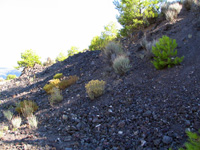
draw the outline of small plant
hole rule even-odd
[[[5,111],[3,111],[4,116],[8,121],[12,121],[11,120],[13,116],[13,113],[9,110]]]
[[[19,128],[21,124],[22,119],[20,119],[22,118],[18,116],[13,118],[12,118],[11,122],[14,128]]]
[[[59,85],[59,89],[63,90],[64,89],[74,84],[75,84],[78,79],[79,78],[75,75],[76,76],[69,76],[68,79],[63,79],[65,80],[60,81]]]
[[[0,137],[1,139],[4,135],[3,130],[0,130]]]
[[[38,123],[37,119],[35,115],[33,115],[27,118],[28,122],[28,124],[29,124],[31,128],[37,128]]]
[[[34,102],[30,100],[23,100],[25,101],[21,101],[21,102],[17,104],[16,111],[19,113],[23,113],[21,114],[25,117],[28,117],[32,115],[38,108],[37,104]]]
[[[101,81],[97,80],[91,80],[90,82],[85,85],[86,91],[88,95],[90,98],[91,99],[93,100],[95,97],[99,97],[100,96],[104,93],[105,87],[106,82],[102,80]]]
[[[147,41],[146,37],[144,37],[140,43],[140,44],[143,48],[145,51],[144,56],[145,54],[146,59],[148,59],[148,60],[152,58],[153,58],[154,54],[153,56],[152,50],[152,46],[155,46],[157,42],[157,40],[154,40],[150,42]]]
[[[171,39],[167,36],[162,36],[164,37],[160,38],[158,44],[157,42],[155,48],[153,45],[152,50],[152,51],[155,56],[154,57],[154,61],[152,61],[152,62],[156,69],[162,69],[166,67],[170,68],[175,65],[180,64],[183,60],[184,56],[180,57],[182,58],[176,57],[175,57],[177,54],[177,50],[174,49],[178,46],[177,45],[176,40]]]
[[[199,134],[188,131],[186,131],[186,132],[188,136],[189,137],[188,142],[185,143],[185,145],[186,149],[182,148],[178,149],[181,150],[200,150],[200,138]],[[199,132],[200,134],[200,129]]]
[[[130,63],[129,58],[126,57],[122,55],[120,56],[119,56],[115,59],[113,63],[113,67],[116,73],[120,74],[121,75],[125,74],[131,67]]]
[[[9,74],[8,76],[7,74],[6,80],[9,80],[17,78],[17,77],[18,76],[14,75]]]
[[[54,104],[59,102],[63,100],[63,95],[62,97],[61,93],[60,89],[59,89],[55,87],[51,90],[51,95],[49,99],[50,105],[53,106]]]
[[[60,81],[59,79],[52,79],[54,80],[50,80],[48,85],[47,83],[43,88],[48,94],[50,94],[53,87],[57,87],[58,89]]]
[[[63,77],[63,74],[62,73],[58,73],[54,75],[53,79],[59,79]]]
[[[125,53],[122,47],[119,43],[111,42],[109,42],[105,48],[104,50],[103,48],[103,52],[106,58],[107,62],[111,65],[112,65],[112,63],[117,56],[121,55],[125,55]]]
[[[175,3],[168,3],[170,2],[163,4],[161,7],[161,12],[165,14],[166,20],[170,21],[174,21],[172,20],[176,19],[182,8],[182,5],[177,2]]]

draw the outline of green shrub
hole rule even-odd
[[[47,84],[43,87],[43,91],[44,90],[49,94],[50,94],[53,87],[57,87],[58,89],[60,81],[59,79],[53,79],[49,81],[49,84]]]
[[[112,65],[115,58],[120,55],[125,55],[125,53],[121,45],[121,44],[114,42],[109,42],[103,50],[104,55],[107,62],[111,65]]]
[[[63,97],[61,93],[60,89],[59,89],[55,87],[53,87],[52,91],[51,89],[51,94],[49,100],[51,106],[55,105],[54,104],[59,102],[63,100]]]
[[[121,75],[125,74],[131,67],[130,63],[129,58],[126,57],[126,56],[120,55],[122,56],[119,56],[115,59],[113,63],[113,67],[116,73],[120,74]]]
[[[118,22],[122,25],[123,28],[120,31],[120,35],[122,36],[126,36],[133,33],[133,31],[137,30],[149,25],[150,24],[149,20],[158,16],[158,12],[159,8],[158,6],[159,0],[147,0],[143,1],[135,0],[115,0],[114,3],[114,4],[119,12],[120,15],[117,18]]]
[[[58,85],[59,89],[63,90],[64,89],[74,84],[75,84],[78,79],[79,78],[75,75],[76,76],[69,76],[68,78],[61,81],[60,82]]]
[[[102,80],[101,81],[97,80],[91,80],[90,82],[85,85],[86,91],[88,95],[90,98],[91,99],[93,100],[95,97],[99,97],[100,96],[104,93],[105,87],[106,82]]]
[[[21,61],[17,61],[18,65],[19,66],[15,67],[17,69],[27,67],[33,67],[37,62],[37,64],[41,64],[40,57],[37,55],[36,54],[33,50],[29,49],[31,50],[27,50],[23,53],[21,53],[21,59],[22,59]]]
[[[186,149],[184,148],[180,148],[179,150],[200,150],[200,137],[197,133],[193,133],[193,132],[188,131],[186,132],[188,136],[189,137],[188,142],[185,143],[185,145]],[[199,132],[200,134],[200,129]]]
[[[58,73],[54,75],[53,79],[59,79],[63,77],[63,73]]]
[[[161,11],[165,16],[166,20],[170,21],[174,21],[172,20],[176,19],[182,8],[182,5],[177,2],[173,3],[171,3],[167,2],[169,3],[164,3],[161,7]]]
[[[24,117],[28,117],[32,115],[38,108],[37,104],[33,101],[29,100],[25,100],[23,101],[22,101],[18,103],[17,104],[16,109],[15,110],[19,113],[21,113]]]
[[[104,31],[102,31],[100,36],[96,36],[93,38],[89,47],[89,50],[102,50],[109,42],[114,40],[117,36],[118,30],[115,23],[112,22],[110,23],[106,26],[104,27]]]
[[[171,67],[175,65],[180,64],[183,60],[184,56],[180,57],[182,58],[176,57],[175,57],[177,54],[177,50],[174,49],[178,46],[177,45],[176,40],[175,40],[168,38],[170,37],[164,36],[158,40],[160,41],[158,43],[157,41],[155,48],[153,45],[152,50],[152,51],[154,55],[154,61],[152,61],[152,62],[156,69],[162,69],[166,67],[170,68]]]
[[[6,80],[9,80],[17,78],[17,77],[18,76],[14,75],[9,74],[8,76],[7,74]]]
[[[69,57],[62,52],[60,52],[58,56],[56,58],[56,62],[61,61],[63,61]]]
[[[73,46],[67,51],[68,53],[68,57],[71,56],[75,55],[73,54],[78,54],[80,52],[78,47],[74,46]]]

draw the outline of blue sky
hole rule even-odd
[[[0,0],[0,22],[1,20],[0,29],[0,49],[1,53],[0,58],[0,67],[12,67],[17,65],[17,61],[20,60],[21,53],[28,49],[34,50],[43,60],[49,57],[54,58],[62,51],[67,54],[67,50],[72,46],[77,46],[81,50],[87,48],[91,41],[93,37],[100,34],[104,30],[104,26],[108,24],[111,21],[117,22],[116,17],[118,13],[113,4],[113,0]]]

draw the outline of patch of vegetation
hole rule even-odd
[[[146,37],[144,37],[140,43],[140,44],[143,48],[145,51],[144,56],[145,54],[145,58],[149,60],[150,59],[154,57],[153,53],[152,52],[152,46],[155,46],[157,42],[157,40],[149,41],[151,42],[147,41]]]
[[[93,100],[95,98],[100,96],[104,93],[105,87],[106,82],[102,80],[101,81],[97,80],[91,80],[90,82],[85,85],[86,91],[91,100]]]
[[[188,142],[185,143],[185,147],[187,148],[181,148],[178,150],[200,150],[200,135],[196,133],[190,132],[192,131],[188,131],[186,132],[188,136],[189,137]],[[199,132],[200,134],[200,129]]]
[[[111,23],[104,27],[105,32],[104,30],[101,34],[101,36],[96,36],[93,38],[89,47],[89,50],[102,50],[109,42],[114,40],[117,36],[118,32],[118,30],[115,23],[111,22]]]
[[[27,50],[23,53],[21,53],[21,59],[22,59],[21,61],[17,61],[18,65],[18,66],[14,68],[18,69],[26,67],[32,67],[36,64],[41,64],[40,58],[34,51],[30,49],[31,50]]]
[[[6,80],[9,80],[17,78],[17,77],[18,76],[14,75],[9,74],[8,76],[7,74]]]
[[[124,55],[125,55],[125,53],[121,45],[121,44],[114,42],[109,42],[103,50],[104,55],[107,62],[111,65],[113,64],[113,62],[117,56]]]
[[[29,100],[26,100],[22,101],[18,103],[17,104],[17,105],[15,110],[19,113],[20,113],[26,118],[32,115],[33,115],[33,114],[38,108],[37,104],[33,101]]]
[[[47,84],[43,87],[43,91],[44,90],[49,94],[51,94],[51,91],[53,87],[57,87],[58,89],[60,81],[59,79],[53,79],[49,81],[49,84]]]
[[[63,97],[61,93],[60,89],[59,89],[55,87],[51,90],[51,94],[49,100],[51,106],[52,106],[57,103],[58,103],[63,100]]]
[[[16,116],[18,117],[13,117],[11,121],[11,122],[13,126],[13,128],[17,128],[16,129],[20,127],[21,125],[22,120],[20,116]]]
[[[35,115],[31,115],[33,116],[30,116],[27,118],[29,126],[32,128],[37,128],[38,124],[38,123],[37,119]]]
[[[3,111],[4,116],[8,121],[12,121],[11,120],[13,116],[13,113],[9,110],[5,111]]]
[[[119,75],[124,75],[131,67],[130,62],[128,57],[122,55],[120,56],[119,56],[115,59],[113,63],[113,67],[116,73],[121,74]]]
[[[127,36],[133,33],[133,31],[138,30],[139,30],[152,23],[149,21],[158,16],[159,5],[158,7],[159,0],[147,0],[143,1],[133,0],[115,0],[114,3],[114,4],[120,15],[117,18],[118,22],[122,25],[123,28],[120,31],[120,35],[123,36]]]
[[[50,66],[54,64],[56,62],[49,57],[47,59],[43,64],[43,66]]]
[[[63,77],[63,73],[58,73],[54,75],[53,79],[59,79]]]
[[[183,61],[184,57],[185,56],[180,57],[182,58],[176,57],[177,53],[177,50],[175,50],[177,46],[176,40],[171,39],[167,36],[163,36],[163,37],[159,39],[159,42],[157,42],[155,48],[153,45],[152,50],[152,51],[154,55],[154,60],[152,62],[156,69],[162,69],[166,67],[170,68],[171,67],[175,65],[179,64]]]
[[[63,55],[65,54],[62,52],[60,52],[58,56],[56,58],[56,62],[61,61],[65,61],[63,60],[67,59],[67,55]]]
[[[175,3],[171,3],[167,2],[169,3],[164,3],[161,7],[161,11],[165,16],[166,20],[171,21],[175,20],[180,12],[182,8],[182,5],[180,3],[176,2]]]
[[[73,54],[78,54],[80,52],[78,47],[74,46],[73,46],[67,51],[68,53],[68,57],[71,56],[75,55]]]
[[[60,82],[58,86],[59,86],[59,89],[63,90],[64,89],[74,84],[75,84],[78,79],[79,78],[75,75],[76,76],[69,76],[68,79],[65,79],[61,81]]]

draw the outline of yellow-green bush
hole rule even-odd
[[[48,85],[47,83],[43,88],[48,94],[50,94],[53,87],[57,87],[58,89],[60,81],[59,79],[52,79],[54,80],[50,80]]]
[[[51,96],[49,98],[50,105],[53,106],[54,104],[59,102],[63,100],[63,97],[61,93],[60,89],[59,89],[55,87],[51,90]]]
[[[59,79],[63,77],[63,73],[58,73],[54,75],[53,79]]]
[[[99,97],[100,96],[104,93],[105,87],[106,82],[102,80],[101,81],[97,80],[91,80],[90,82],[85,85],[86,91],[88,95],[90,98],[91,99],[93,100],[95,97]]]
[[[8,76],[7,74],[6,80],[9,80],[17,78],[17,77],[18,76],[14,75],[9,74]]]
[[[38,108],[37,104],[33,101],[29,100],[26,100],[22,101],[18,103],[17,104],[16,109],[15,110],[19,113],[20,113],[25,117],[31,116]]]
[[[68,79],[63,79],[65,80],[60,81],[59,86],[58,84],[59,89],[64,89],[72,85],[73,84],[75,84],[78,79],[79,78],[75,75],[76,76],[69,76]]]

